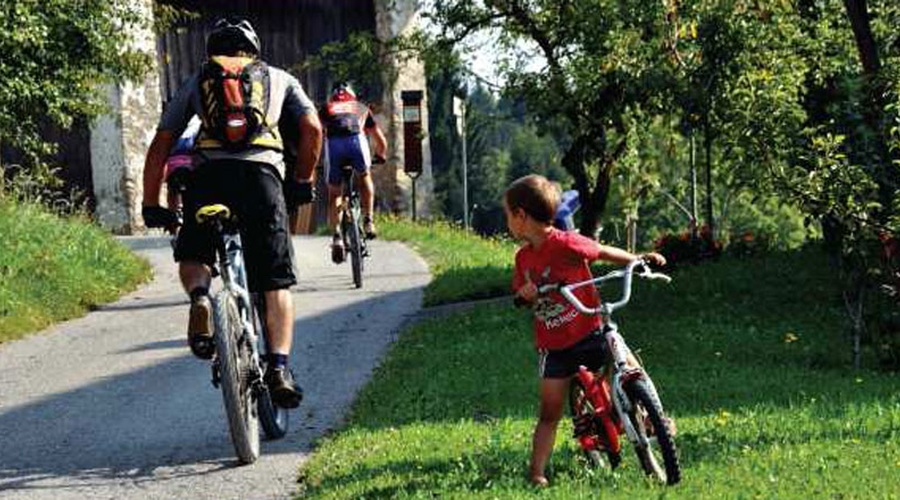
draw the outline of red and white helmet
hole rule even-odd
[[[333,85],[331,94],[328,101],[335,102],[355,101],[357,97],[355,92],[351,85],[347,82],[339,82]]]

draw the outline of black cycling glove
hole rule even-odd
[[[149,228],[164,228],[168,229],[181,224],[180,218],[177,213],[167,208],[159,206],[144,206],[142,209],[142,215],[145,225]]]
[[[293,211],[299,206],[311,203],[316,200],[316,194],[314,186],[311,182],[300,182],[293,178],[288,178],[285,182],[285,201],[289,211]]]

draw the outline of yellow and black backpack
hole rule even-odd
[[[229,56],[213,56],[204,65],[199,80],[203,125],[197,144],[198,149],[219,149],[240,150],[252,146],[264,147],[281,150],[282,145],[277,133],[267,121],[270,98],[270,75],[268,66],[256,58]]]

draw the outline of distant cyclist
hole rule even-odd
[[[359,175],[363,214],[363,229],[368,239],[376,238],[376,232],[372,218],[374,207],[374,183],[370,173],[371,163],[367,134],[374,139],[376,164],[385,161],[387,145],[386,138],[375,122],[371,112],[367,106],[359,101],[355,92],[349,83],[341,82],[335,84],[322,112],[322,116],[326,132],[325,164],[327,171],[326,179],[328,184],[329,199],[328,210],[328,225],[333,230],[332,259],[335,263],[344,262],[345,250],[340,230],[340,201],[342,197],[342,168],[346,165],[352,166]]]
[[[321,147],[322,129],[315,108],[294,76],[260,61],[260,40],[249,21],[227,17],[216,22],[207,40],[207,59],[202,68],[183,85],[166,109],[147,154],[144,173],[143,217],[148,227],[164,227],[170,224],[173,213],[158,204],[166,159],[193,114],[199,115],[202,121],[196,143],[190,184],[184,196],[185,220],[177,240],[175,255],[182,283],[191,299],[188,340],[192,353],[207,360],[214,354],[209,293],[211,278],[210,266],[215,260],[215,251],[208,236],[192,216],[202,206],[214,203],[226,204],[237,217],[243,240],[250,289],[265,293],[267,328],[271,350],[265,379],[275,404],[288,408],[297,407],[303,395],[288,367],[293,331],[293,305],[289,287],[296,283],[293,266],[283,182],[289,187],[287,205],[293,206],[313,201],[312,178]],[[300,132],[298,159],[294,175],[284,179],[283,142],[277,126],[284,115],[295,122]]]
[[[182,191],[187,188],[194,168],[193,161],[194,148],[201,122],[199,117],[195,115],[191,119],[186,128],[177,140],[166,161],[164,179],[168,186],[167,193],[167,207],[179,214],[183,214]],[[168,230],[174,233],[176,229],[171,226]]]

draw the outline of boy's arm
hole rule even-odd
[[[598,259],[619,264],[626,264],[638,258],[643,258],[652,263],[659,266],[664,266],[667,260],[660,254],[655,252],[651,252],[643,254],[634,254],[623,249],[616,247],[604,245],[598,243]]]

